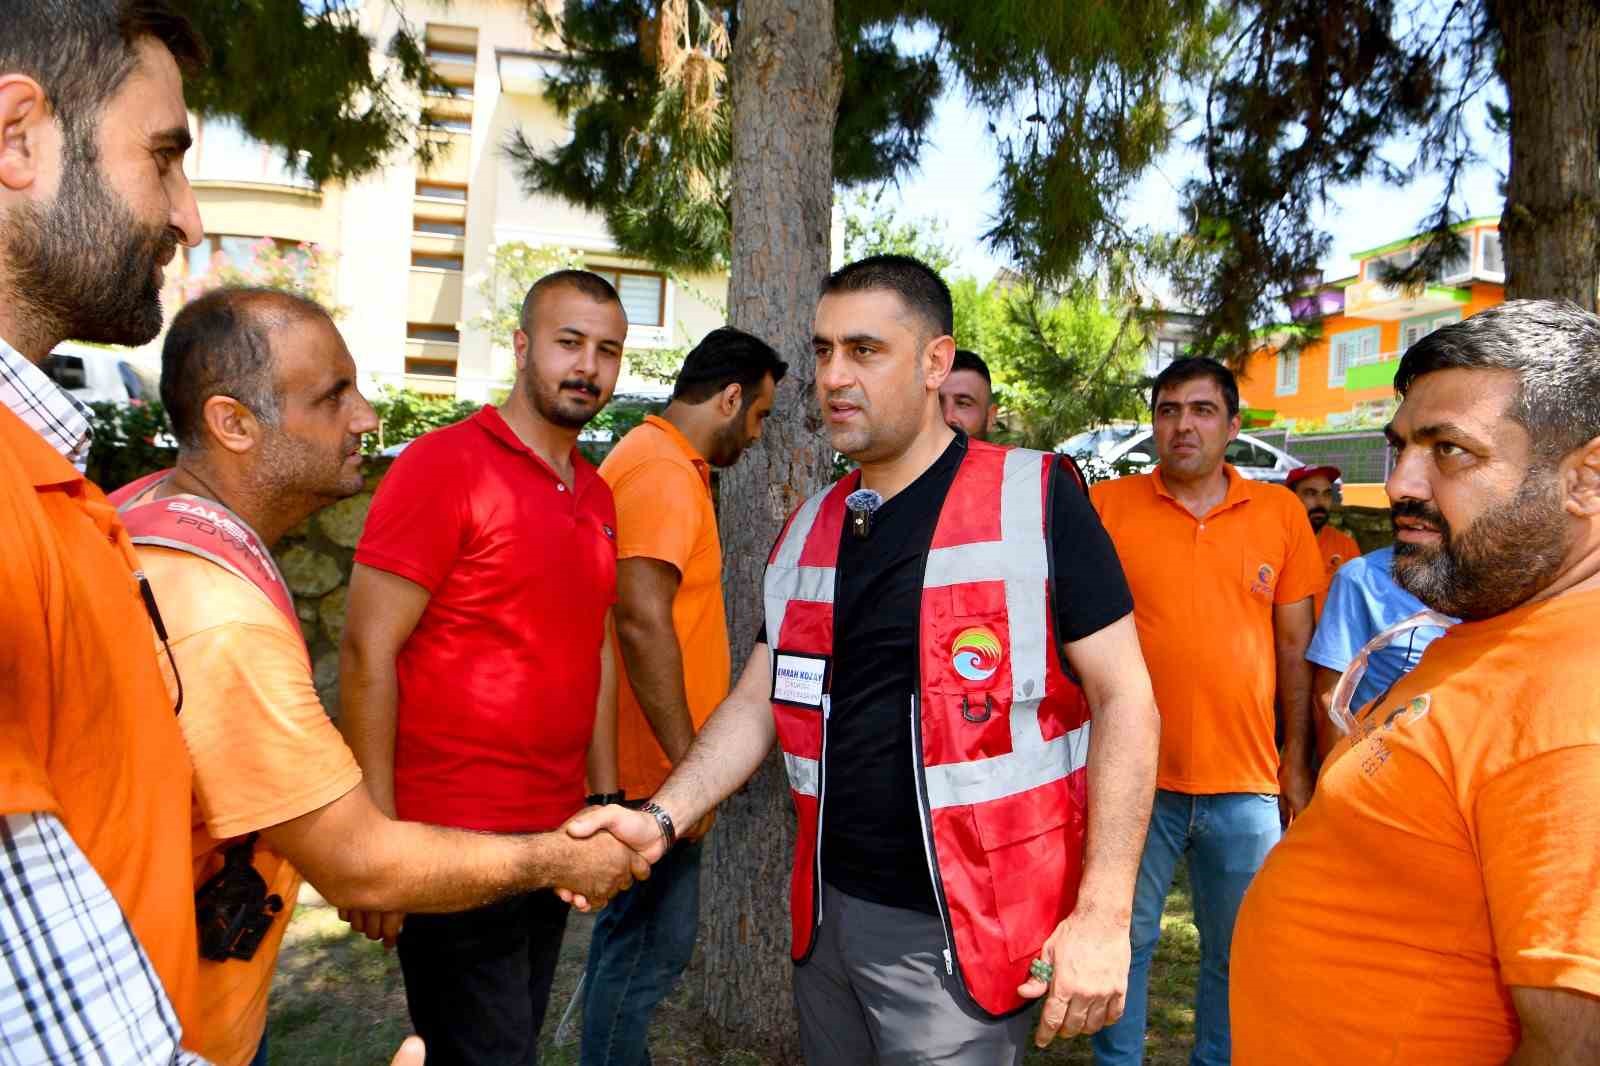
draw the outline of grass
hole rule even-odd
[[[301,901],[286,934],[272,995],[269,1023],[271,1066],[384,1066],[410,1029],[397,957],[349,930],[331,907],[316,901]],[[1182,867],[1167,903],[1161,941],[1151,972],[1146,1061],[1151,1066],[1180,1066],[1186,1062],[1192,1033],[1194,984],[1199,962],[1199,947],[1186,880]],[[714,1056],[707,1052],[696,1022],[693,992],[699,984],[691,973],[658,1013],[652,1032],[652,1057],[657,1066],[766,1066],[762,1058],[733,1049]],[[575,913],[569,923],[545,1029],[541,1062],[545,1066],[573,1066],[577,1063],[576,1018],[566,1034],[558,1034],[558,1022],[572,997],[583,968],[592,919]],[[1081,1066],[1092,1061],[1087,1038],[1028,1051],[1025,1066]]]

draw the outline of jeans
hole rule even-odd
[[[409,1012],[416,1032],[426,1043],[427,1066],[527,1066],[538,1063],[538,1039],[549,998],[569,909],[550,889],[510,897],[460,914],[408,914],[397,943]]]
[[[654,1010],[672,991],[691,958],[697,935],[700,894],[701,843],[679,843],[654,867],[649,878],[615,897],[599,914],[594,925],[585,978],[580,1066],[650,1066],[647,1035]]]
[[[1124,1016],[1092,1038],[1096,1066],[1136,1066],[1142,1062],[1147,1018],[1149,969],[1159,938],[1162,913],[1179,857],[1186,856],[1201,951],[1201,966],[1196,999],[1195,1045],[1190,1066],[1228,1066],[1231,1054],[1228,981],[1229,950],[1235,918],[1247,887],[1281,834],[1277,795],[1248,793],[1194,795],[1158,789],[1135,891],[1131,932],[1132,956]]]
[[[264,1031],[256,1052],[251,1061],[250,1066],[268,1066],[269,1061],[267,1033]]]

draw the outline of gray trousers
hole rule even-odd
[[[1036,1022],[1032,1010],[998,1022],[985,1016],[961,989],[957,977],[944,973],[944,934],[938,918],[907,909],[879,905],[845,894],[823,883],[823,920],[811,958],[795,970],[794,988],[803,1054],[809,1066],[1020,1066],[1025,1043]]]

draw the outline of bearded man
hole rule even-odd
[[[514,340],[518,372],[506,402],[415,440],[395,463],[377,491],[355,557],[342,659],[342,724],[374,800],[391,817],[481,832],[530,833],[555,829],[584,806],[586,774],[593,793],[616,790],[616,681],[610,629],[617,584],[616,513],[611,489],[576,449],[579,431],[611,399],[628,328],[623,306],[610,283],[584,270],[548,274],[528,291]],[[522,1064],[537,1061],[537,1043],[568,914],[567,904],[550,889],[538,889],[457,914],[413,914],[397,934],[411,1016],[432,1064]],[[368,915],[355,920],[371,933],[392,937],[399,917]]]
[[[1397,455],[1387,485],[1396,533],[1394,578],[1432,610],[1379,634],[1355,664],[1410,626],[1463,620],[1430,645],[1416,668],[1363,708],[1333,707],[1349,733],[1333,747],[1311,803],[1267,861],[1244,900],[1232,947],[1232,1020],[1237,1062],[1327,1063],[1576,1064],[1600,1061],[1600,780],[1600,680],[1591,633],[1600,609],[1600,318],[1564,301],[1510,301],[1435,333],[1406,351],[1394,382],[1403,401],[1386,432]]]

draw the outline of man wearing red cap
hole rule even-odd
[[[1290,471],[1286,480],[1287,487],[1296,494],[1306,508],[1326,570],[1326,581],[1314,598],[1315,615],[1320,618],[1334,572],[1344,563],[1360,555],[1360,547],[1353,538],[1328,522],[1336,499],[1334,486],[1341,476],[1341,470],[1331,465],[1303,466]]]

